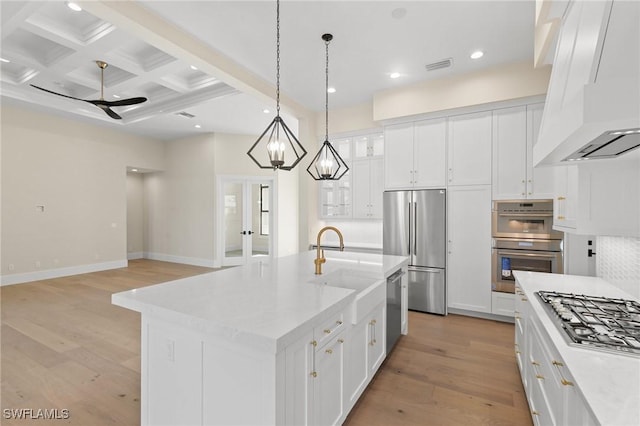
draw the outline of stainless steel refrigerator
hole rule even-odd
[[[434,190],[390,191],[384,192],[383,213],[383,254],[407,256],[410,258],[408,272],[408,309],[443,315],[447,315],[446,283],[446,192],[443,188]]]

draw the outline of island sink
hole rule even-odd
[[[341,268],[327,274],[314,278],[311,283],[355,290],[356,294],[356,298],[352,305],[352,323],[356,324],[382,300],[386,298],[386,290],[385,281],[379,277],[368,275],[366,271],[355,269]]]

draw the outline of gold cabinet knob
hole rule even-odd
[[[327,349],[325,352],[330,355],[331,354],[333,353],[332,349]]]
[[[344,339],[338,339],[338,342],[342,344],[343,342],[344,344]]]
[[[343,322],[339,320],[337,321],[336,322],[337,325],[342,325],[343,323]]]
[[[531,413],[533,415],[538,416],[539,414],[540,413],[535,410],[532,410]]]
[[[311,376],[315,378],[317,377],[317,372],[313,371],[312,373],[311,371]]]
[[[556,217],[558,218],[556,219],[560,220],[564,220],[565,218],[565,216],[560,215]]]
[[[536,377],[538,379],[544,380],[544,376],[537,374]]]
[[[315,348],[317,345],[317,341],[313,340],[311,343],[311,346],[312,344]]]
[[[561,381],[562,385],[569,386],[574,386],[573,382],[567,380],[563,378]]]
[[[376,324],[376,320],[375,319],[371,321],[371,324],[374,325]]]
[[[324,333],[326,334],[330,334],[331,332],[331,330],[329,329],[324,329]]]

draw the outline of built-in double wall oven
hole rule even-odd
[[[563,273],[563,233],[553,230],[553,200],[502,200],[493,202],[492,209],[492,291],[515,293],[515,281],[512,270],[518,270],[552,273]]]

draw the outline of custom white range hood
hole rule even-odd
[[[610,158],[636,158],[640,150],[633,150],[640,146],[640,1],[609,0],[605,1],[571,1],[563,18],[538,141],[533,150],[534,164],[557,164],[576,160]]]

